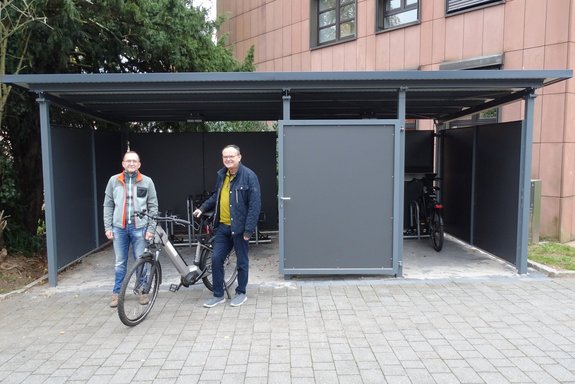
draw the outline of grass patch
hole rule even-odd
[[[570,246],[559,243],[547,242],[530,245],[528,249],[528,259],[553,268],[563,270],[575,271],[575,248]]]

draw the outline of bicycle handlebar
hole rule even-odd
[[[151,219],[155,221],[166,221],[173,222],[180,225],[192,225],[189,221],[173,217],[154,215],[150,214],[144,210],[144,211],[135,212],[136,215],[141,218],[145,217],[149,217]]]
[[[185,220],[174,217],[162,216],[149,214],[147,211],[143,210],[135,213],[139,218],[148,217],[153,220],[157,222],[158,221],[165,221],[172,222],[179,225],[186,226],[190,226],[193,224],[189,221]],[[212,212],[201,213],[204,219],[210,218],[212,216]]]

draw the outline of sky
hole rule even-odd
[[[216,16],[216,0],[193,0],[193,5],[196,6],[201,6],[209,10],[210,18],[212,20],[214,20]]]

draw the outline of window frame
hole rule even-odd
[[[500,4],[505,3],[505,0],[445,0],[445,14],[448,15],[456,14],[475,10],[481,8]]]
[[[357,0],[335,0],[335,7],[320,12],[320,0],[314,0],[309,2],[311,7],[310,14],[310,31],[311,35],[310,48],[318,48],[336,44],[356,39],[357,35],[357,25],[358,21],[357,14]],[[320,27],[320,18],[323,13],[334,10],[336,12],[335,21],[334,23],[327,26]],[[324,42],[320,42],[320,30],[335,26],[335,39]],[[348,36],[341,37],[341,25],[351,21],[354,23],[354,32]],[[354,17],[342,19],[341,8],[352,5],[354,9]],[[344,5],[341,1],[345,1]]]
[[[415,25],[420,23],[421,11],[420,7],[422,0],[416,0],[416,4],[412,5],[406,5],[406,0],[400,0],[401,4],[399,8],[390,12],[386,11],[387,2],[392,0],[377,0],[376,7],[377,7],[376,28],[377,32],[384,32]],[[386,28],[385,28],[384,24],[386,17],[395,15],[403,13],[414,10],[417,10],[417,17],[415,21],[405,23]]]
[[[500,107],[495,107],[490,109],[479,112],[469,115],[465,117],[450,121],[447,123],[450,128],[457,128],[475,126],[494,124],[499,123],[500,119]],[[489,111],[494,111],[495,115],[494,117],[486,118],[481,115]]]
[[[476,70],[500,70],[503,68],[504,60],[504,54],[496,54],[492,55],[475,57],[454,61],[439,63],[439,70],[465,70],[469,71]],[[467,126],[485,125],[490,124],[499,123],[501,115],[500,114],[500,107],[495,107],[490,109],[479,112],[454,120],[448,122],[448,127],[453,128]],[[495,117],[484,117],[485,112],[495,111]]]

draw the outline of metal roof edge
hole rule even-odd
[[[168,73],[121,73],[75,74],[26,74],[4,75],[0,78],[1,82],[32,88],[32,84],[47,86],[51,84],[80,84],[139,83],[174,82],[251,82],[284,81],[288,82],[301,81],[321,82],[326,81],[375,81],[384,80],[407,81],[421,81],[430,80],[434,81],[477,80],[483,79],[532,80],[541,80],[546,84],[550,81],[558,81],[571,78],[573,73],[572,69],[546,69],[542,70],[447,70],[433,71],[408,70],[400,71],[354,71],[332,72],[190,72]]]

